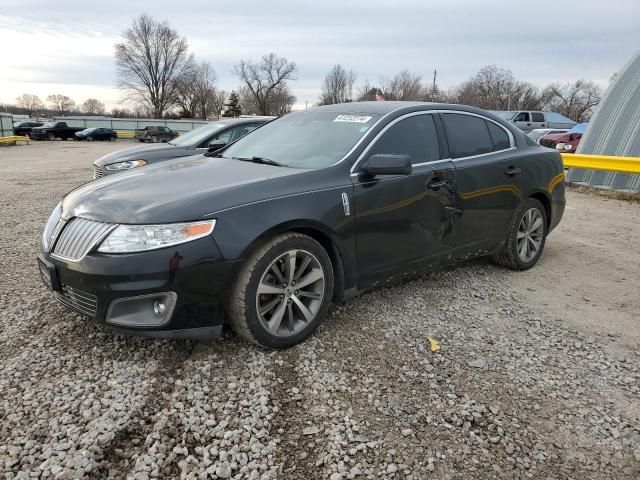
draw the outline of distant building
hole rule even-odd
[[[623,67],[606,91],[591,120],[588,128],[578,147],[576,153],[640,157],[640,51]],[[597,187],[630,192],[640,192],[640,175],[601,171],[578,169],[570,169],[566,181]]]

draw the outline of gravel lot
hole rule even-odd
[[[207,343],[148,340],[119,336],[63,309],[41,286],[35,263],[42,225],[62,194],[91,176],[91,160],[129,143],[76,143],[69,141],[0,148],[0,246],[2,267],[0,289],[0,470],[5,478],[192,478],[309,479],[394,478],[481,479],[504,478],[601,479],[640,478],[640,246],[640,205],[570,191],[564,221],[550,237],[539,266],[518,274],[479,260],[364,295],[330,311],[330,317],[310,341],[284,352],[265,352],[230,335]],[[429,350],[429,334],[442,342],[438,353]]]

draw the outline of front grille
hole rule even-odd
[[[61,286],[61,290],[54,292],[54,296],[59,302],[68,307],[75,310],[80,313],[93,318],[96,316],[97,306],[97,297],[90,293],[62,284]]]
[[[78,217],[75,217],[67,223],[54,246],[53,253],[56,256],[67,260],[76,261],[83,257],[100,241],[105,237],[114,226],[113,224],[99,222],[93,221]]]
[[[104,174],[104,173],[101,167],[94,165],[94,169],[93,176],[94,179],[98,179],[102,177]]]

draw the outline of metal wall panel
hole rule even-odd
[[[590,122],[589,126],[578,147],[576,153],[623,156],[640,157],[640,51],[622,69],[606,91]],[[622,191],[635,192],[640,192],[640,175],[611,172],[597,172],[592,170],[576,169],[571,168],[566,181]]]

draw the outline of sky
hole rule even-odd
[[[541,87],[551,82],[567,82],[585,78],[606,87],[610,79],[640,48],[640,0],[523,1],[513,0],[326,0],[318,1],[244,0],[240,1],[112,0],[105,2],[65,0],[0,0],[0,103],[15,103],[15,98],[22,93],[37,94],[43,101],[48,94],[62,93],[81,103],[89,97],[97,97],[110,109],[122,106],[122,93],[115,87],[116,77],[113,47],[134,17],[144,12],[166,21],[186,38],[197,61],[209,61],[217,73],[219,87],[229,91],[239,86],[239,80],[230,72],[239,60],[259,60],[262,55],[273,52],[297,63],[297,80],[291,84],[299,108],[318,102],[323,76],[336,62],[358,73],[356,85],[368,80],[375,84],[381,76],[389,76],[403,69],[419,73],[429,82],[437,69],[439,86],[446,88],[466,80],[483,66],[492,64],[511,70],[517,79],[529,81]]]

